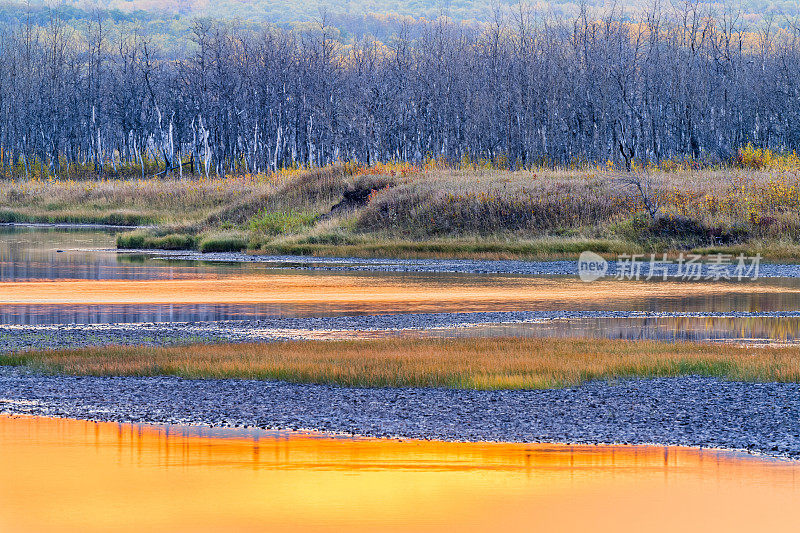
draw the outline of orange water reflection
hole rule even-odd
[[[478,444],[337,439],[307,435],[211,438],[159,428],[53,419],[0,417],[0,531],[173,530],[360,530],[364,531],[535,530],[633,531],[694,530],[756,531],[791,528],[800,519],[798,463],[760,460],[711,451],[672,448]]]

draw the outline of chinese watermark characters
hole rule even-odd
[[[586,251],[581,254],[578,263],[578,273],[581,280],[588,282],[605,277],[620,280],[662,280],[703,281],[741,281],[758,279],[761,259],[760,253],[754,256],[724,254],[720,253],[707,255],[691,254],[682,253],[672,258],[668,258],[667,254],[620,254],[615,261],[609,261],[594,252]]]

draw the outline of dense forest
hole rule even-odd
[[[99,6],[116,19],[164,21],[195,17],[234,18],[244,21],[289,24],[315,20],[322,11],[341,19],[357,19],[364,15],[381,15],[433,19],[443,15],[458,21],[491,21],[498,11],[513,10],[520,0],[101,0],[61,0],[57,2],[50,0],[5,1],[7,15],[12,15],[13,11],[26,11],[29,5],[35,9],[43,7],[54,8],[70,18],[82,18]],[[733,3],[729,1],[689,0],[690,4],[723,10],[732,4],[750,22],[769,14],[795,16],[800,14],[800,5],[794,0],[741,0]],[[582,6],[600,9],[614,7],[630,14],[652,6],[653,0],[630,0],[621,2],[612,0],[557,0],[552,2],[527,2],[541,10],[557,16],[573,17],[580,13]],[[4,10],[0,1],[0,21]],[[661,5],[672,6],[671,2],[663,1]],[[687,0],[678,3],[685,4]]]
[[[465,24],[443,17],[433,20],[394,20],[389,37],[380,41],[367,35],[344,43],[340,29],[323,16],[316,23],[293,29],[196,19],[181,39],[189,45],[178,49],[166,47],[136,26],[109,31],[107,17],[95,16],[80,32],[55,15],[42,24],[28,20],[3,26],[0,41],[0,144],[3,166],[21,175],[38,163],[57,176],[64,161],[114,167],[158,159],[166,169],[204,173],[259,172],[298,164],[321,165],[344,159],[368,163],[390,160],[419,161],[427,158],[488,160],[503,167],[616,161],[622,164],[676,158],[724,162],[746,143],[782,151],[800,147],[800,25],[747,22],[743,17],[687,4],[677,9],[641,9],[634,16],[615,9],[597,13],[584,8],[573,19],[543,14],[521,6],[484,23]]]

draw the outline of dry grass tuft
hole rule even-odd
[[[277,380],[300,383],[321,383],[351,386],[397,387],[403,386],[478,389],[537,389],[578,385],[589,380],[637,377],[655,377],[698,375],[745,381],[800,382],[800,347],[769,347],[749,348],[726,345],[585,339],[399,339],[352,341],[324,341],[229,345],[194,345],[182,347],[109,347],[21,353],[0,358],[0,364],[23,366],[38,371],[67,374],[140,376],[171,375],[193,378],[239,378]]]
[[[795,156],[778,156],[753,149],[743,151],[740,164],[716,168],[696,168],[690,165],[665,165],[646,169],[652,203],[658,206],[658,221],[650,219],[638,194],[624,185],[624,174],[612,167],[548,168],[515,171],[478,167],[415,166],[394,164],[365,167],[347,163],[312,169],[290,169],[270,174],[206,178],[128,180],[60,181],[52,180],[0,181],[0,222],[102,222],[127,225],[154,224],[160,227],[147,232],[151,243],[174,244],[177,233],[190,236],[182,240],[196,247],[210,235],[237,234],[235,241],[217,238],[209,249],[238,249],[243,242],[253,251],[303,254],[426,257],[532,258],[575,257],[585,245],[607,253],[671,252],[722,247],[721,251],[759,252],[772,259],[800,258],[800,171]],[[130,237],[121,237],[120,246],[125,246]],[[346,202],[348,195],[359,200]]]

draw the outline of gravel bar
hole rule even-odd
[[[776,457],[800,459],[800,384],[732,382],[700,377],[689,377],[591,382],[578,387],[553,390],[509,391],[483,391],[413,388],[354,388],[246,380],[194,380],[171,377],[84,377],[41,375],[21,368],[0,367],[0,414],[47,416],[130,423],[174,424],[288,430],[313,430],[376,437],[392,437],[454,441],[554,442],[582,444],[651,444],[732,449]]]
[[[232,252],[203,253],[190,251],[166,251],[145,249],[141,250],[115,250],[120,254],[145,254],[164,259],[229,263],[257,263],[276,268],[288,268],[304,270],[371,272],[500,274],[535,276],[578,276],[578,262],[573,260],[542,261],[445,259],[395,259],[340,257],[319,257],[280,255],[254,255]],[[758,278],[800,278],[800,264],[759,262]],[[605,277],[615,277],[621,270],[630,273],[629,263],[611,260]],[[659,264],[656,277],[661,277],[665,268],[668,276],[680,279],[678,263]],[[650,254],[637,258],[641,279],[646,278],[650,270]],[[713,256],[704,256],[699,276],[704,277],[710,275],[708,262]],[[729,272],[733,276],[733,267],[738,264],[737,257],[732,257]],[[745,264],[749,268],[752,258],[747,257]],[[654,261],[660,261],[658,255]]]
[[[653,320],[675,318],[725,318],[800,319],[800,312],[654,312],[618,311],[510,311],[501,312],[421,313],[308,317],[269,317],[264,319],[196,322],[126,323],[16,325],[0,325],[0,354],[26,350],[73,348],[90,346],[125,345],[167,346],[192,343],[257,342],[335,338],[368,338],[434,330],[458,329],[479,326],[526,324],[546,324],[561,321],[571,322],[596,319],[619,320]]]

